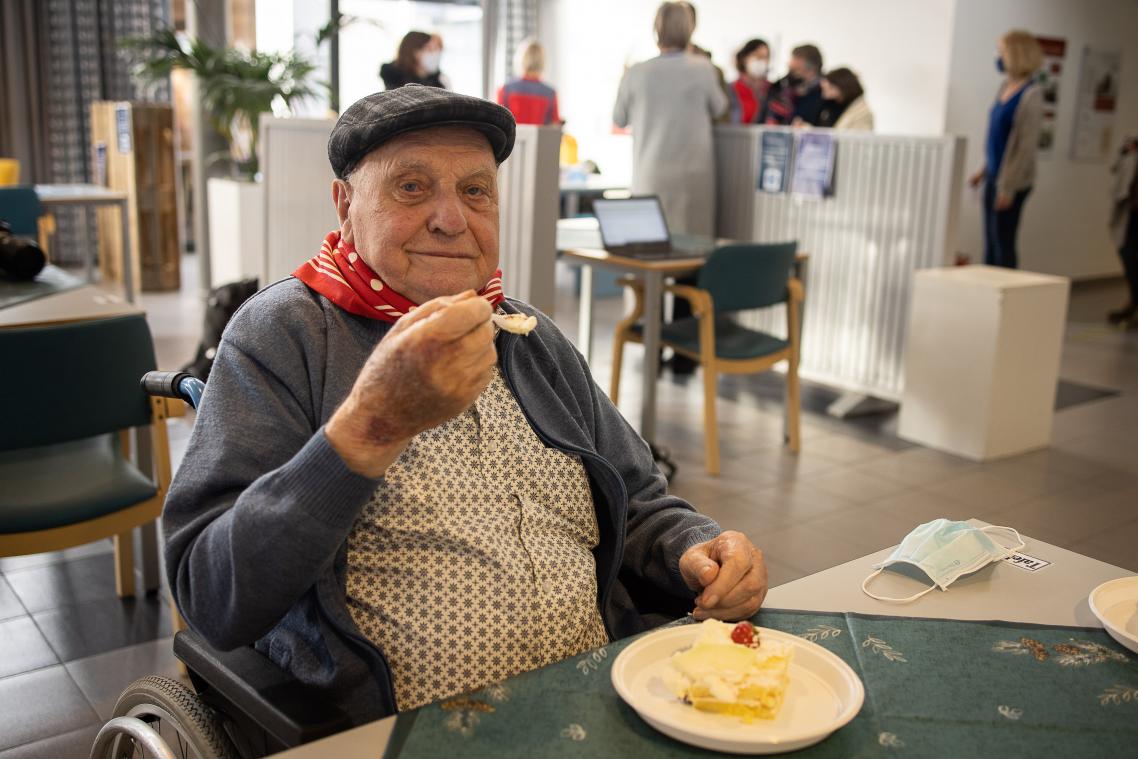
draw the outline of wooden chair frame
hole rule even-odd
[[[714,305],[710,292],[691,286],[674,284],[665,286],[664,290],[691,303],[693,316],[699,319],[699,353],[692,352],[662,338],[661,344],[700,363],[703,370],[705,443],[706,465],[709,473],[719,475],[720,465],[716,405],[718,375],[759,373],[770,369],[780,361],[788,361],[786,402],[787,410],[787,441],[789,449],[796,454],[800,449],[800,387],[798,375],[800,342],[801,305],[804,301],[804,289],[798,278],[790,277],[787,284],[788,296],[786,301],[789,345],[783,350],[754,359],[726,359],[715,356]],[[642,338],[633,329],[645,312],[643,282],[632,277],[622,277],[618,282],[634,291],[635,301],[632,311],[618,323],[615,332],[610,396],[614,403],[618,402],[624,342],[642,343]]]
[[[171,478],[171,466],[166,423],[173,402],[163,398],[150,398],[151,410],[151,441],[154,457],[154,473],[146,473],[154,478],[157,490],[153,497],[115,512],[85,521],[54,528],[16,533],[0,534],[0,556],[14,556],[58,550],[112,537],[114,542],[116,592],[121,598],[135,594],[132,529],[156,520],[160,516]],[[130,457],[129,430],[120,430],[121,453],[125,457]],[[174,610],[175,630],[180,629],[180,617]]]

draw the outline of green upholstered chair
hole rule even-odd
[[[149,398],[139,385],[139,377],[156,367],[153,345],[145,317],[141,314],[99,320],[15,329],[0,329],[0,351],[4,368],[0,373],[0,544],[0,557],[57,550],[114,536],[116,587],[119,596],[134,595],[134,580],[131,530],[159,517],[170,478],[166,400]],[[139,471],[129,460],[129,429],[150,426],[156,474]]]
[[[775,244],[735,244],[723,246],[713,251],[699,272],[696,286],[668,285],[664,290],[691,302],[693,316],[662,325],[661,342],[680,354],[700,362],[703,370],[706,465],[710,473],[719,474],[719,455],[715,401],[718,375],[765,372],[781,361],[787,361],[787,441],[791,451],[798,452],[800,447],[799,422],[800,397],[798,375],[801,305],[804,298],[802,284],[791,274],[796,258],[797,242]],[[616,403],[618,397],[624,343],[642,341],[644,304],[642,283],[631,277],[621,281],[635,292],[637,302],[632,312],[616,326],[610,398]],[[787,310],[788,335],[786,339],[748,328],[738,323],[731,315],[736,312],[769,307],[784,303]]]

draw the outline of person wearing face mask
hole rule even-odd
[[[421,84],[448,89],[446,80],[440,71],[440,65],[442,50],[441,36],[420,31],[410,31],[401,40],[395,60],[381,66],[379,74],[387,90],[396,89],[410,83]]]
[[[791,55],[788,74],[772,86],[768,100],[764,122],[771,125],[788,125],[793,124],[816,125],[822,108],[821,75],[823,64],[822,54],[816,45],[806,44],[794,48]]]
[[[1016,239],[1022,208],[1034,182],[1039,135],[1043,112],[1043,90],[1034,84],[1036,73],[1043,64],[1042,50],[1034,36],[1024,31],[1010,31],[999,40],[995,68],[1005,76],[990,112],[985,147],[986,164],[970,178],[969,183],[974,188],[983,184],[983,212],[985,243],[985,265],[1018,268]]]
[[[767,77],[770,54],[769,46],[764,40],[756,38],[747,41],[737,53],[735,60],[738,77],[732,85],[730,91],[732,123],[760,123],[760,119],[764,111],[771,84]]]
[[[872,131],[874,127],[874,118],[864,96],[864,91],[857,75],[847,67],[831,70],[821,81],[821,91],[824,99],[817,126],[824,127],[831,127],[838,130],[851,130]]]

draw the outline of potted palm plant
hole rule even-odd
[[[215,128],[229,146],[228,155],[219,157],[228,160],[232,177],[254,177],[257,172],[258,127],[261,114],[274,112],[274,105],[287,110],[295,103],[316,94],[312,78],[317,66],[294,51],[286,53],[270,53],[212,46],[199,39],[181,36],[172,29],[160,29],[148,37],[134,38],[126,43],[135,60],[135,75],[144,82],[152,84],[164,80],[177,68],[193,73],[199,85],[199,97]]]
[[[316,94],[313,76],[317,66],[296,52],[270,53],[215,46],[164,28],[149,36],[130,40],[127,44],[134,62],[135,77],[148,84],[164,80],[175,70],[189,71],[197,81],[199,100],[210,122],[224,140],[227,148],[206,158],[215,171],[224,165],[227,169],[207,180],[206,199],[209,210],[209,239],[211,286],[249,277],[263,278],[264,254],[264,193],[262,184],[257,181],[261,114],[289,112],[295,103]]]

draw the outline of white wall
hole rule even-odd
[[[729,81],[734,80],[734,53],[749,37],[763,37],[772,47],[772,64],[783,74],[791,48],[812,42],[822,49],[826,68],[848,65],[861,75],[880,132],[916,135],[940,135],[944,124],[954,0],[800,0],[792,3],[776,0],[696,0],[698,25],[693,41],[709,49]],[[539,16],[540,37],[548,49],[547,78],[558,88],[562,115],[569,121],[565,130],[579,139],[582,158],[595,158],[605,172],[627,180],[631,165],[629,138],[611,136],[611,109],[624,66],[656,55],[652,26],[658,0],[542,0]]]
[[[481,59],[482,37],[482,8],[475,6],[459,6],[434,3],[410,3],[391,0],[340,0],[340,12],[360,20],[346,26],[340,33],[340,101],[344,108],[362,97],[385,88],[377,72],[382,64],[393,60],[402,37],[412,29],[441,34],[444,42],[441,70],[455,91],[478,96],[482,95]]]
[[[315,81],[327,81],[331,77],[326,42],[318,52],[315,47],[315,36],[319,29],[329,22],[330,10],[327,3],[315,3],[308,0],[256,0],[255,11],[255,20],[257,47],[261,52],[277,52],[286,53],[294,49],[306,56],[317,65],[317,69],[313,76]],[[329,103],[322,87],[317,87],[315,96],[294,104],[291,115],[321,117],[327,114]],[[288,116],[288,110],[283,108],[275,115]]]
[[[1054,149],[1050,157],[1040,158],[1034,190],[1027,202],[1021,224],[1019,247],[1022,268],[1082,278],[1118,273],[1120,266],[1106,227],[1109,210],[1109,162],[1083,163],[1069,159],[1082,50],[1085,45],[1123,51],[1123,67],[1115,125],[1117,146],[1123,134],[1138,132],[1138,3],[1134,0],[957,0],[944,131],[968,137],[968,166],[971,171],[982,164],[987,115],[1000,80],[993,63],[996,40],[1006,29],[1024,28],[1038,35],[1066,38],[1067,50],[1059,96]],[[979,200],[975,193],[965,190],[958,247],[978,261],[983,255]]]

